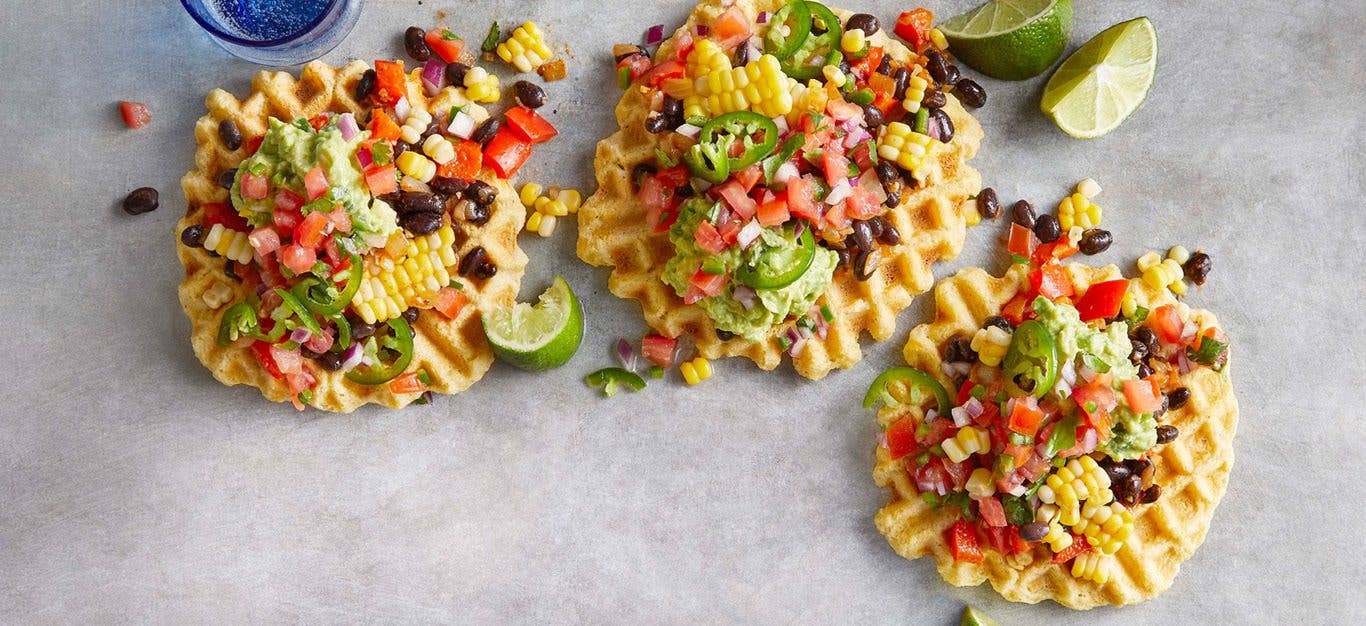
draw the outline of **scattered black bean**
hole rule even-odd
[[[363,341],[374,335],[376,329],[374,324],[363,322],[365,321],[354,319],[349,319],[351,330],[351,334],[353,342],[358,342]]]
[[[1084,231],[1082,238],[1079,243],[1079,250],[1083,253],[1089,255],[1093,255],[1102,253],[1110,247],[1113,241],[1112,234],[1107,230],[1096,228],[1092,228]]]
[[[319,355],[315,359],[322,368],[327,371],[336,371],[340,369],[343,362],[343,354],[329,351]]]
[[[655,167],[649,163],[641,162],[633,166],[631,176],[631,181],[637,189],[646,175],[652,175],[657,171]]]
[[[1116,499],[1127,506],[1132,506],[1136,504],[1142,492],[1142,478],[1136,474],[1132,474],[1116,484],[1112,482],[1112,489]]]
[[[1026,541],[1040,541],[1049,533],[1048,523],[1036,521],[1025,524],[1020,527],[1019,532],[1020,538]]]
[[[472,135],[471,139],[481,144],[487,144],[497,133],[501,125],[497,118],[491,117],[482,124],[478,126]]]
[[[650,114],[646,119],[644,123],[644,127],[646,131],[652,134],[659,134],[671,130],[668,126],[668,121],[662,113],[656,112]]]
[[[684,123],[684,109],[682,101],[666,94],[663,101],[661,112],[664,116],[668,125],[671,129],[680,126]]]
[[[465,191],[471,183],[468,180],[456,177],[445,177],[437,176],[428,184],[434,191],[445,196],[457,196]]]
[[[1191,393],[1188,387],[1179,387],[1168,394],[1169,404],[1169,408],[1173,410],[1183,408],[1191,398]]]
[[[481,246],[476,246],[466,253],[458,265],[458,273],[463,276],[472,276],[476,268],[488,260],[488,256],[486,250]]]
[[[1117,484],[1125,479],[1132,474],[1130,469],[1121,463],[1114,463],[1107,457],[1099,464],[1107,474],[1112,485]]]
[[[868,281],[877,271],[881,261],[881,249],[877,247],[871,247],[873,248],[860,250],[854,260],[855,277],[861,281]]]
[[[944,360],[950,363],[958,362],[965,363],[976,363],[978,356],[971,346],[971,341],[968,337],[962,336],[956,336],[950,340],[945,351]]]
[[[1026,200],[1022,200],[1017,201],[1012,207],[1012,221],[1026,228],[1033,229],[1037,219],[1035,214],[1034,207]]]
[[[851,30],[858,29],[863,31],[866,36],[871,36],[880,31],[879,21],[875,16],[864,13],[859,13],[850,17],[847,21],[845,26],[846,30]]]
[[[1139,378],[1146,378],[1154,373],[1154,371],[1151,366],[1146,363],[1138,364],[1137,370],[1137,374]]]
[[[733,64],[736,68],[742,66],[748,63],[750,59],[750,45],[740,45],[735,52],[734,57]]]
[[[1206,253],[1202,251],[1196,251],[1188,260],[1184,267],[1184,272],[1186,277],[1197,285],[1203,285],[1207,279],[1209,274],[1212,269],[1212,261],[1210,256]]]
[[[836,267],[848,266],[852,264],[852,257],[853,253],[847,248],[840,248],[835,250],[837,257]]]
[[[416,212],[418,213],[411,213],[401,216],[399,220],[399,225],[414,235],[424,235],[434,232],[440,228],[443,222],[443,214],[437,213]]]
[[[862,106],[865,124],[870,129],[875,129],[881,126],[884,122],[884,118],[881,109],[871,104]]]
[[[401,315],[405,321],[411,324],[415,323],[420,315],[420,311],[415,307],[409,307],[403,311]]]
[[[434,194],[425,192],[401,191],[382,197],[392,205],[396,212],[401,215],[422,213],[439,215],[444,209],[444,202]],[[389,198],[395,198],[395,202],[390,202]]]
[[[1169,401],[1167,395],[1162,395],[1160,405],[1152,413],[1153,420],[1162,420],[1169,408]]]
[[[444,71],[447,81],[456,86],[463,86],[466,73],[472,68],[470,66],[459,62],[455,62],[447,65]]]
[[[491,261],[487,260],[474,268],[474,277],[478,279],[485,280],[493,277],[497,272],[497,266]]]
[[[943,109],[931,109],[929,117],[937,126],[939,130],[939,140],[944,143],[951,143],[955,135],[955,128],[951,118]]]
[[[480,180],[473,180],[469,185],[465,192],[466,197],[471,198],[476,204],[487,206],[493,204],[497,198],[497,191],[490,185]]]
[[[153,187],[141,187],[134,190],[127,195],[122,204],[123,211],[131,215],[137,215],[146,213],[157,209],[159,205],[159,194]]]
[[[362,75],[356,84],[355,93],[356,100],[361,101],[365,101],[373,94],[377,79],[376,72],[372,69],[368,69]]]
[[[981,85],[969,78],[960,78],[954,85],[954,93],[961,102],[965,105],[972,108],[979,108],[985,105],[987,100],[987,93]]]
[[[893,72],[891,57],[890,55],[884,55],[875,72],[887,76],[891,76]]]
[[[1014,327],[1009,320],[1002,316],[994,315],[985,319],[983,325],[984,328],[991,327],[996,327],[1007,332],[1014,332]]]
[[[905,67],[901,67],[896,70],[892,76],[894,83],[894,97],[898,100],[904,99],[906,92],[910,76],[909,70]]]
[[[878,242],[885,245],[894,246],[900,243],[901,237],[897,228],[884,216],[874,218],[880,222],[880,228],[877,237]]]
[[[1145,360],[1149,353],[1147,345],[1136,339],[1131,339],[1131,343],[1132,347],[1131,351],[1130,360],[1136,365],[1143,362]]]
[[[1057,218],[1049,212],[1037,217],[1033,229],[1036,236],[1042,243],[1052,243],[1058,240],[1061,235],[1061,227]]]
[[[947,65],[945,84],[953,85],[957,84],[961,76],[959,69],[955,64],[948,62]]]
[[[1157,337],[1153,330],[1147,326],[1141,326],[1132,332],[1133,338],[1141,342],[1147,346],[1149,355],[1157,352]]]
[[[181,241],[186,247],[197,248],[202,246],[205,235],[205,231],[201,225],[191,225],[182,230],[180,237]]]
[[[1155,484],[1142,491],[1140,498],[1140,502],[1144,504],[1150,504],[1157,501],[1161,495],[1161,489],[1160,485]]]
[[[932,109],[942,108],[947,105],[947,97],[943,92],[936,89],[927,89],[921,101],[922,106]]]
[[[899,205],[902,197],[902,191],[900,189],[887,193],[883,203],[887,208],[893,208]]]
[[[983,189],[977,196],[976,201],[979,214],[983,217],[990,219],[994,219],[1000,216],[1002,211],[998,196],[994,188],[988,187]]]
[[[238,170],[235,168],[225,170],[219,174],[216,181],[219,186],[225,189],[231,189],[235,182],[236,175]]]
[[[491,205],[480,205],[468,199],[462,199],[457,206],[458,211],[457,215],[461,217],[466,222],[477,226],[481,226],[488,222],[491,216]]]
[[[926,68],[931,76],[937,84],[950,84],[948,71],[949,63],[941,53],[936,50],[930,50],[926,52]]]
[[[404,45],[406,53],[415,60],[425,62],[430,58],[431,52],[429,47],[425,40],[426,33],[422,28],[415,26],[411,26],[405,30],[404,37]]]
[[[1179,434],[1179,430],[1173,426],[1164,424],[1157,427],[1157,444],[1164,444],[1169,443],[1175,440]]]
[[[856,220],[851,223],[852,233],[852,237],[857,247],[861,249],[867,249],[872,248],[874,241],[874,235],[872,229],[867,221],[863,220]]]
[[[225,119],[220,122],[218,129],[219,135],[225,147],[229,150],[235,151],[241,147],[243,142],[243,137],[238,127],[234,121],[230,119]]]
[[[543,89],[534,83],[524,80],[519,80],[514,85],[515,96],[522,106],[533,109],[541,108],[546,102],[546,95]]]
[[[1152,462],[1147,459],[1131,459],[1124,461],[1124,464],[1130,471],[1132,473],[1140,476],[1152,468]]]

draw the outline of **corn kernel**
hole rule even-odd
[[[526,221],[525,230],[533,232],[539,232],[540,226],[543,216],[540,212],[533,212]]]
[[[497,55],[504,61],[512,65],[520,72],[529,72],[537,69],[551,58],[551,52],[545,43],[544,36],[539,27],[533,22],[528,21],[513,31],[510,38],[497,46],[495,50]]]
[[[984,468],[977,468],[971,474],[965,485],[966,490],[973,498],[981,498],[990,496],[995,493],[995,482],[992,476],[991,470]]]
[[[551,200],[544,206],[544,212],[552,216],[562,217],[569,214],[568,208],[560,200]]]
[[[425,110],[420,108],[412,108],[403,123],[400,129],[401,139],[405,142],[411,144],[416,144],[421,141],[421,135],[428,127],[432,120],[431,114]]]
[[[449,163],[455,159],[455,150],[453,144],[440,133],[434,133],[425,140],[422,145],[423,152],[435,162],[442,165]]]
[[[542,186],[534,182],[530,182],[523,185],[520,191],[519,198],[522,203],[525,207],[531,208],[542,192]]]
[[[866,35],[864,31],[860,29],[849,29],[844,32],[841,39],[841,48],[847,54],[852,54],[857,53],[863,50],[867,44]]]
[[[543,215],[536,230],[537,234],[542,237],[550,237],[553,233],[558,219],[553,215]]]
[[[1093,179],[1088,177],[1079,182],[1076,187],[1075,191],[1083,195],[1085,198],[1090,199],[1100,194],[1102,189],[1098,182]]]
[[[932,156],[931,146],[935,141],[927,135],[914,132],[911,127],[901,122],[893,122],[883,126],[878,142],[878,156],[894,163],[902,169],[912,173],[917,180],[926,180],[926,166],[933,160],[927,157]]]
[[[941,30],[937,28],[932,28],[930,32],[930,39],[932,44],[939,50],[948,50],[949,45],[945,36]]]
[[[1176,245],[1169,249],[1168,254],[1168,258],[1173,260],[1180,265],[1187,263],[1191,255],[1187,249],[1180,245]]]
[[[978,353],[979,360],[985,365],[993,367],[999,365],[1009,348],[1012,338],[1010,333],[996,326],[989,326],[978,330],[974,335],[971,342],[972,349]]]
[[[1141,272],[1145,272],[1150,268],[1159,264],[1162,260],[1156,252],[1150,251],[1139,257],[1137,261],[1137,267]]]
[[[700,356],[692,360],[685,362],[680,365],[680,371],[688,385],[695,385],[710,378],[713,372],[710,362],[706,359]]]
[[[436,166],[432,161],[415,151],[410,150],[400,154],[396,162],[398,169],[406,175],[425,183],[431,181],[436,173]]]
[[[458,259],[450,247],[455,237],[450,223],[444,223],[437,231],[410,239],[400,232],[396,233],[385,247],[377,252],[379,259],[365,263],[361,284],[349,307],[366,323],[375,323],[396,317],[409,307],[430,305],[439,290],[449,284],[451,269],[457,265]]]
[[[582,206],[582,195],[577,189],[564,189],[555,194],[556,199],[563,203],[567,208],[570,213],[577,213],[578,209]]]
[[[218,280],[214,280],[212,284],[201,294],[201,299],[209,309],[215,310],[221,307],[231,299],[232,295],[232,291],[230,286]]]

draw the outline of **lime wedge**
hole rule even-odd
[[[1065,50],[1071,30],[1073,10],[1071,0],[992,0],[975,9],[944,22],[939,28],[949,42],[949,48],[956,58],[979,72],[995,78],[1007,80],[1022,80],[1039,75],[1056,61]]]
[[[1154,81],[1158,50],[1156,31],[1147,17],[1142,17],[1112,26],[1095,36],[1066,59],[1046,84],[1040,108],[1065,132],[1073,137],[1087,139],[1099,137],[1111,132],[1136,111],[1145,99]]]
[[[960,620],[960,626],[999,626],[998,622],[975,607],[966,606]]]
[[[498,357],[513,366],[530,371],[543,371],[563,365],[575,354],[583,338],[583,318],[580,303],[563,278],[557,277],[551,287],[544,292],[535,306],[525,303],[517,303],[512,306],[484,313],[482,319],[485,334]]]

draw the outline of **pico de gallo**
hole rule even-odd
[[[709,314],[722,340],[738,335],[757,342],[777,326],[786,325],[777,340],[791,355],[800,351],[808,338],[824,335],[833,314],[818,302],[838,270],[851,272],[860,281],[874,276],[887,251],[904,237],[886,214],[906,194],[927,184],[929,164],[955,132],[945,108],[953,83],[939,84],[926,67],[927,54],[943,61],[942,47],[933,42],[928,10],[918,10],[924,19],[896,27],[913,52],[908,56],[892,49],[875,16],[859,13],[844,20],[821,2],[793,0],[770,14],[743,0],[726,4],[715,18],[678,33],[652,54],[640,46],[623,44],[614,47],[621,87],[639,92],[650,109],[641,124],[658,139],[653,159],[633,165],[632,179],[649,227],[670,239],[675,251],[661,277],[686,304],[697,304]],[[663,26],[655,26],[646,36],[647,47],[662,42]]]
[[[236,168],[219,173],[218,184],[228,190],[228,201],[201,205],[202,220],[182,230],[181,243],[226,258],[225,275],[242,283],[250,297],[230,304],[226,299],[204,299],[213,309],[223,308],[217,338],[220,345],[249,351],[271,377],[284,383],[297,409],[313,403],[321,371],[339,373],[352,383],[370,386],[386,385],[393,394],[429,394],[429,373],[413,367],[415,322],[427,309],[445,319],[455,319],[471,300],[467,291],[498,273],[497,260],[479,245],[460,253],[472,232],[489,221],[498,193],[493,186],[476,178],[485,166],[502,178],[513,173],[530,154],[532,145],[553,136],[555,130],[530,107],[515,105],[500,122],[466,96],[466,86],[448,72],[445,53],[429,59],[421,74],[426,96],[456,102],[449,110],[427,111],[412,93],[401,62],[377,60],[356,85],[355,99],[367,107],[363,114],[327,112],[308,119],[282,120],[271,117],[266,134],[244,140],[232,119],[219,125],[220,136],[228,150],[244,149],[245,157]]]
[[[954,511],[955,521],[944,531],[948,551],[955,560],[979,564],[990,549],[1008,557],[1025,554],[1041,543],[1049,549],[1052,562],[1069,567],[1074,576],[1102,583],[1108,579],[1112,555],[1132,532],[1135,507],[1157,501],[1163,490],[1155,481],[1155,449],[1178,438],[1178,428],[1162,422],[1167,411],[1181,408],[1192,398],[1181,377],[1196,368],[1222,369],[1228,360],[1228,339],[1217,326],[1202,327],[1185,308],[1168,303],[1147,311],[1127,295],[1132,283],[1124,278],[1077,286],[1059,262],[1077,251],[1075,243],[1040,244],[1030,237],[1015,254],[1026,278],[1017,294],[973,333],[952,338],[942,348],[942,371],[927,372],[907,367],[892,369],[875,380],[864,399],[865,408],[886,405],[890,418],[881,437],[879,455],[903,463],[908,477],[926,504]]]

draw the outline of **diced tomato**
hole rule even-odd
[[[1150,413],[1161,407],[1161,396],[1153,379],[1123,380],[1123,390],[1127,404],[1134,413]]]
[[[303,219],[301,212],[296,208],[287,210],[281,208],[274,211],[272,216],[273,222],[276,227],[283,236],[287,236],[292,238],[294,232]]]
[[[883,213],[883,205],[886,195],[877,179],[876,174],[870,171],[862,176],[850,197],[846,200],[847,214],[852,219],[865,220],[874,217]]]
[[[372,97],[380,106],[391,107],[400,100],[406,98],[406,78],[402,61],[375,60],[374,65],[376,76],[376,84]]]
[[[1032,396],[1027,396],[1020,398],[1016,398],[1011,413],[1008,426],[1011,431],[1032,437],[1036,434],[1043,417],[1043,412],[1039,409],[1036,399]]]
[[[1029,481],[1033,481],[1044,475],[1051,470],[1051,465],[1048,460],[1044,458],[1035,452],[1020,466],[1018,470],[1025,479]]]
[[[382,141],[395,141],[401,138],[401,127],[388,115],[383,110],[373,109],[371,115],[369,129],[371,133],[371,138]]]
[[[434,299],[433,308],[448,319],[455,319],[470,300],[463,290],[447,286],[440,289]]]
[[[838,231],[849,227],[850,222],[847,213],[847,204],[844,202],[827,208],[823,216],[825,223],[833,230]]]
[[[1129,285],[1128,280],[1118,279],[1094,284],[1089,287],[1075,305],[1082,321],[1087,321],[1115,317],[1120,311],[1122,302]]]
[[[675,78],[685,78],[686,66],[683,62],[676,60],[667,60],[658,64],[651,68],[643,74],[643,81],[652,88],[658,88],[667,80]]]
[[[678,165],[674,167],[661,170],[654,175],[667,190],[672,191],[688,183],[691,177],[690,170],[684,165]]]
[[[270,345],[270,355],[281,372],[287,375],[301,372],[303,368],[303,360],[301,355],[297,349],[291,350],[284,349],[278,345]]]
[[[933,27],[933,13],[923,8],[918,8],[911,11],[902,13],[899,17],[894,28],[894,33],[907,42],[912,50],[920,53],[929,41],[929,34]]]
[[[979,524],[979,528],[985,536],[987,545],[993,550],[1006,555],[1023,553],[1029,549],[1029,545],[1019,537],[1019,527],[1009,524],[998,526],[987,525],[984,518],[983,524]]]
[[[1076,403],[1085,418],[1095,426],[1099,419],[1108,422],[1108,414],[1117,406],[1117,398],[1115,393],[1108,383],[1101,383],[1098,378],[1091,383],[1077,388],[1073,390],[1072,398]]]
[[[1071,545],[1060,552],[1054,554],[1052,558],[1052,563],[1057,564],[1065,563],[1084,553],[1090,551],[1091,547],[1085,536],[1081,535],[1073,534],[1073,541]]]
[[[341,258],[335,237],[329,237],[324,242],[322,247],[327,262],[332,268],[332,276],[335,278],[350,266],[349,259],[345,259]]]
[[[296,274],[300,274],[306,272],[311,269],[317,260],[316,253],[313,248],[303,246],[296,244],[292,244],[281,249],[281,263],[287,267]]]
[[[1011,457],[1016,467],[1022,466],[1030,457],[1033,452],[1033,447],[1029,445],[1015,444],[1012,443],[1005,446],[1002,453],[1005,456]]]
[[[120,113],[124,122],[129,128],[138,129],[150,123],[151,119],[150,111],[146,105],[142,103],[127,101],[120,101],[119,104]]]
[[[650,334],[643,337],[641,348],[642,356],[659,367],[668,368],[673,364],[678,343],[677,339]]]
[[[946,530],[946,540],[949,550],[955,561],[962,561],[970,563],[981,563],[983,558],[974,529],[971,524],[962,520],[958,520]]]
[[[711,34],[724,49],[729,49],[749,39],[751,35],[750,18],[738,7],[732,7],[714,20],[711,26]]]
[[[256,136],[246,140],[244,147],[245,153],[247,157],[253,156],[259,149],[264,140],[264,136]]]
[[[763,176],[762,167],[757,163],[749,167],[734,174],[734,178],[741,184],[746,193],[749,193]]]
[[[685,62],[695,46],[697,42],[690,31],[685,31],[674,38],[674,58]]]
[[[239,190],[242,197],[251,200],[261,200],[269,197],[269,183],[266,177],[262,174],[254,174],[249,172],[245,172],[240,176]]]
[[[277,210],[291,211],[296,212],[306,203],[305,199],[301,196],[288,189],[283,188],[278,191],[274,197],[274,203]]]
[[[1063,266],[1056,259],[1050,259],[1047,263],[1031,272],[1029,277],[1031,286],[1036,293],[1050,300],[1056,300],[1063,297],[1070,297],[1075,293],[1070,277]]]
[[[971,461],[965,461],[958,463],[954,463],[944,458],[943,463],[944,469],[949,479],[949,483],[954,491],[959,491],[963,490],[974,468]]]
[[[427,390],[427,385],[421,381],[419,374],[416,372],[408,372],[397,377],[389,382],[388,386],[390,391],[396,395],[414,393],[421,393]]]
[[[833,187],[841,181],[846,181],[849,176],[849,161],[840,150],[828,148],[822,152],[822,170],[827,182]]]
[[[732,179],[714,188],[715,193],[723,199],[735,215],[746,221],[754,217],[757,209],[757,203],[748,196],[743,186],[739,181]]]
[[[308,119],[309,125],[316,131],[320,130],[326,126],[330,120],[328,113],[323,113],[314,116]]]
[[[1033,295],[1025,292],[1020,292],[1003,306],[1001,315],[1014,325],[1018,325],[1027,319],[1032,319],[1036,315],[1034,311],[1030,306],[1034,297]]]
[[[328,191],[330,185],[321,166],[316,166],[302,176],[305,187],[308,201],[316,200]]]
[[[454,178],[468,180],[472,180],[477,177],[482,166],[482,145],[474,141],[453,139],[452,142],[455,148],[455,158],[446,164],[438,166],[437,175],[444,178]]]
[[[708,220],[702,220],[698,225],[694,235],[698,247],[714,255],[719,253],[727,248],[727,243],[718,232],[716,228]]]
[[[304,217],[302,222],[297,228],[294,234],[294,243],[315,250],[322,242],[324,238],[331,230],[333,225],[329,213],[319,212],[313,212]]]
[[[721,292],[726,282],[725,274],[713,275],[704,273],[700,269],[691,277],[688,291],[684,298],[685,304],[692,304],[706,297],[715,296]]]
[[[425,36],[425,40],[430,50],[448,64],[456,62],[461,58],[464,47],[464,41],[449,30],[443,27],[431,29]]]
[[[953,434],[954,428],[952,420],[946,419],[938,419],[925,423],[928,427],[923,433],[917,432],[917,441],[923,447],[928,447],[940,443]]]
[[[986,524],[992,527],[1003,527],[1007,525],[1007,522],[1002,504],[996,497],[990,496],[977,500],[979,513]]]
[[[666,189],[657,175],[646,175],[642,180],[636,196],[646,208],[646,217],[647,223],[654,232],[664,232],[677,220],[678,214],[673,201],[673,188]]]
[[[500,177],[506,179],[515,174],[531,155],[532,151],[532,144],[522,138],[507,126],[503,126],[487,145],[483,154],[484,162]]]
[[[785,197],[780,197],[769,202],[759,205],[757,209],[757,215],[760,225],[767,227],[780,225],[788,221],[790,215]]]
[[[617,65],[618,72],[623,68],[627,68],[633,82],[640,78],[651,70],[651,62],[649,58],[642,54],[631,54],[620,61]]]
[[[248,237],[248,241],[252,246],[256,253],[262,257],[268,256],[273,252],[280,247],[281,243],[278,232],[270,227],[261,227],[252,231]]]
[[[330,350],[334,342],[333,336],[326,331],[321,334],[312,336],[304,344],[310,351],[321,354]]]
[[[915,430],[919,421],[913,415],[906,415],[891,423],[883,434],[891,459],[895,460],[903,457],[913,452],[918,448],[915,439]]]
[[[1012,471],[996,479],[996,492],[1001,493],[1010,492],[1023,483],[1024,477],[1018,472]]]
[[[261,341],[254,341],[250,347],[253,353],[263,368],[275,379],[283,379],[284,376],[271,354],[271,344]]]
[[[1042,265],[1051,259],[1055,259],[1062,260],[1070,257],[1078,252],[1078,247],[1065,237],[1061,237],[1052,243],[1044,243],[1039,245],[1034,251],[1030,260],[1036,265]]]
[[[1028,259],[1030,258],[1037,241],[1032,230],[1024,227],[1017,223],[1012,223],[1007,248],[1010,253]]]
[[[327,215],[332,224],[335,231],[349,233],[352,229],[352,222],[349,214],[344,206],[338,205],[332,212]]]
[[[1184,332],[1184,324],[1175,305],[1168,304],[1158,307],[1151,312],[1147,319],[1148,323],[1164,342],[1172,344],[1178,344]]]
[[[532,109],[522,106],[515,106],[505,112],[505,119],[509,128],[516,132],[518,136],[534,144],[545,142],[556,136],[558,132],[551,124]]]
[[[364,171],[365,182],[367,187],[373,196],[379,196],[394,192],[399,188],[394,164],[390,164],[382,166],[372,165]]]
[[[242,217],[226,203],[208,203],[201,206],[203,213],[202,225],[206,230],[211,228],[215,224],[221,224],[226,228],[242,232],[249,232],[251,229],[246,220]]]
[[[851,160],[863,171],[871,171],[874,166],[871,154],[873,141],[865,141],[858,144],[852,149],[848,153]]]
[[[917,490],[921,493],[935,493],[939,495],[947,495],[952,489],[951,479],[945,467],[942,457],[931,456],[925,464],[912,469],[908,467],[916,484]]]
[[[717,231],[723,240],[728,246],[737,243],[739,234],[744,227],[742,223],[737,220],[731,219],[717,226]]]

